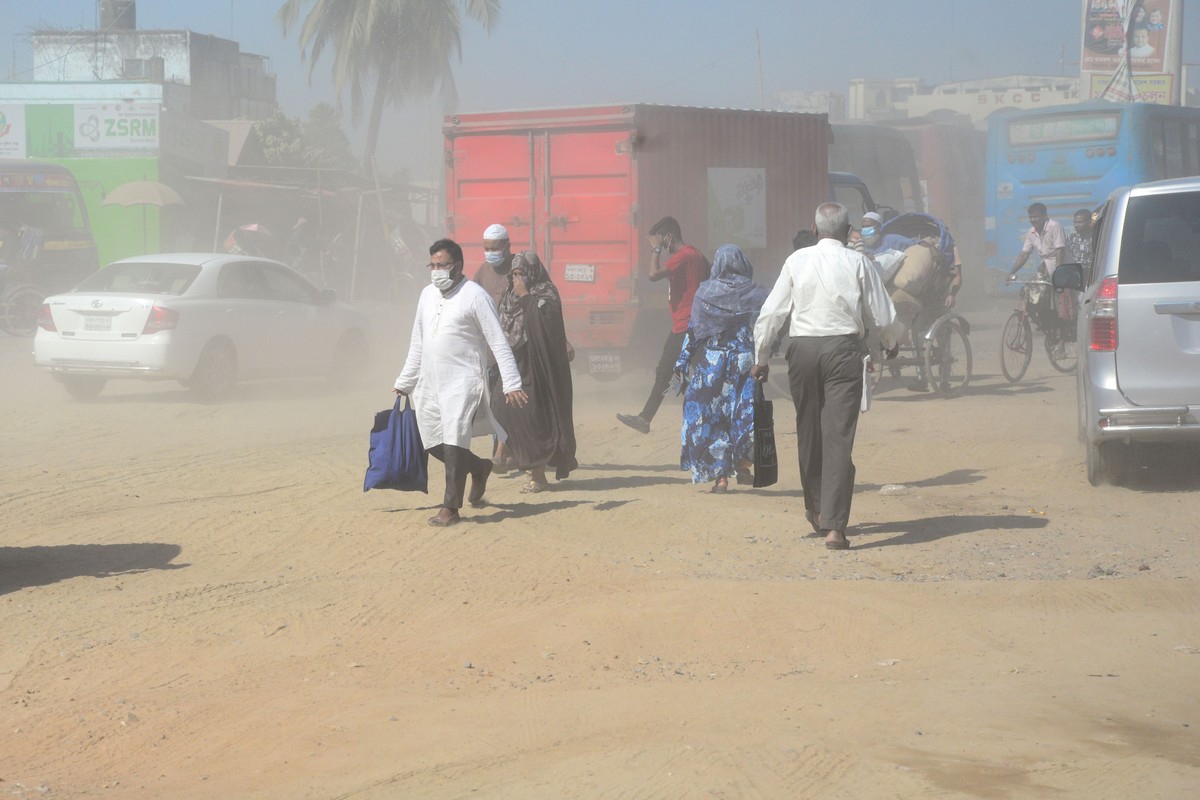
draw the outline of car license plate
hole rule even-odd
[[[572,282],[582,282],[595,283],[595,264],[567,264],[565,267],[565,280]]]
[[[84,324],[83,328],[85,331],[108,332],[112,330],[112,317],[107,315],[89,315],[84,317]]]
[[[593,373],[607,373],[609,374],[621,372],[621,361],[620,354],[615,352],[594,352],[589,354],[589,370]]]

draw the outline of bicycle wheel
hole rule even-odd
[[[1014,383],[1020,381],[1027,369],[1032,358],[1032,332],[1029,320],[1019,311],[1014,311],[1004,325],[1000,346],[1000,361],[1002,371],[1007,380]]]
[[[0,327],[10,334],[16,336],[31,336],[37,331],[37,315],[42,305],[45,295],[41,290],[32,285],[20,285],[8,292],[0,302]]]
[[[925,370],[928,382],[933,390],[945,397],[956,395],[969,384],[972,367],[972,353],[969,341],[961,326],[952,320],[935,325],[929,336],[925,349]]]
[[[1053,368],[1062,373],[1069,373],[1075,371],[1077,360],[1077,350],[1075,342],[1058,339],[1056,337],[1046,336],[1044,342],[1047,355]]]

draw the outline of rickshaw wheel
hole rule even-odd
[[[972,368],[972,353],[968,337],[962,327],[955,320],[947,320],[935,324],[928,337],[925,347],[925,370],[928,382],[933,390],[945,397],[957,395],[969,384]]]

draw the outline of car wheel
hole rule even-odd
[[[369,348],[365,336],[359,331],[347,331],[340,339],[335,350],[333,361],[326,374],[331,382],[341,384],[353,383],[364,379],[369,363]]]
[[[1087,475],[1089,483],[1093,486],[1110,485],[1121,485],[1127,481],[1129,473],[1129,454],[1126,447],[1120,442],[1090,441],[1086,443],[1087,453]]]
[[[212,341],[207,344],[201,354],[196,367],[191,377],[187,382],[187,387],[204,399],[219,399],[228,395],[236,383],[238,366],[236,353],[232,345],[226,341]]]
[[[96,398],[102,391],[106,384],[106,379],[92,376],[64,375],[57,378],[71,397],[77,400],[91,400]]]

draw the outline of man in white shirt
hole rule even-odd
[[[470,448],[476,416],[502,439],[506,435],[491,415],[486,377],[487,349],[491,350],[499,369],[502,388],[509,404],[519,408],[527,402],[518,368],[500,323],[495,305],[483,287],[465,278],[462,248],[455,242],[446,238],[431,245],[430,284],[420,294],[408,355],[393,390],[400,395],[412,395],[423,447],[445,464],[446,488],[442,507],[428,524],[443,527],[458,523],[468,474],[473,478],[469,502],[474,506],[480,504],[493,463],[472,453]]]
[[[1031,226],[1026,235],[1022,249],[1015,260],[1006,280],[1011,281],[1015,279],[1015,275],[1026,263],[1031,253],[1036,251],[1041,258],[1040,270],[1045,272],[1048,278],[1052,275],[1058,264],[1065,262],[1067,243],[1063,226],[1055,220],[1048,218],[1048,209],[1043,203],[1037,202],[1030,205],[1027,210],[1028,218]]]
[[[764,383],[769,375],[768,358],[773,339],[789,322],[791,338],[787,353],[789,381],[797,416],[799,461],[806,515],[814,530],[824,532],[826,547],[837,551],[850,548],[846,535],[856,471],[851,458],[863,389],[863,341],[869,329],[887,327],[896,314],[887,292],[870,259],[845,246],[851,228],[847,208],[837,203],[825,203],[816,210],[815,223],[818,244],[795,252],[786,260],[779,277],[763,306],[755,326],[755,364],[749,374]]]

